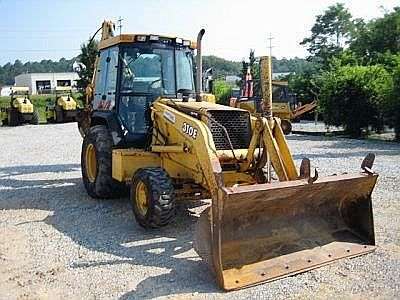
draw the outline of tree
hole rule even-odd
[[[396,7],[392,12],[386,14],[381,18],[374,19],[367,23],[361,22],[355,27],[358,29],[354,31],[352,41],[350,44],[350,49],[355,52],[358,56],[363,58],[364,62],[369,64],[378,62],[379,64],[382,59],[382,56],[389,54],[395,54],[400,52],[400,42],[399,38],[400,34],[400,7]]]
[[[223,77],[227,75],[236,75],[240,73],[241,67],[241,63],[227,60],[224,59],[216,56],[211,55],[209,56],[203,56],[203,70],[205,70],[212,67],[213,69],[213,76],[217,78],[219,78]]]
[[[385,113],[389,120],[389,125],[393,126],[395,130],[395,139],[400,142],[400,54],[396,56],[397,66],[392,70],[393,86],[393,90],[391,96],[389,105],[386,108]]]
[[[308,59],[322,64],[322,66],[326,66],[331,57],[341,52],[349,40],[352,31],[354,26],[350,12],[345,8],[343,4],[338,3],[329,7],[323,14],[316,17],[316,21],[311,30],[311,36],[303,40],[300,44],[302,45],[306,45],[310,55]]]
[[[313,101],[318,99],[319,89],[319,76],[313,72],[309,71],[307,71],[297,74],[291,74],[288,79],[289,85],[289,90],[296,95],[297,100],[303,104],[311,103]]]
[[[393,88],[393,82],[389,73],[381,66],[340,66],[340,67],[327,71],[322,74],[320,98],[320,107],[324,117],[325,122],[330,125],[340,126],[344,126],[346,131],[353,137],[360,137],[362,133],[362,129],[366,129],[370,126],[378,130],[382,128],[385,108],[388,107],[388,101]]]
[[[95,65],[95,61],[98,54],[98,44],[94,39],[88,42],[81,45],[81,54],[78,56],[79,62],[84,65],[78,70],[78,74],[80,78],[77,83],[78,88],[85,88],[91,82],[93,75]]]
[[[242,88],[244,87],[245,78],[248,70],[249,65],[243,58],[242,63],[241,73],[239,75],[240,79],[241,78],[237,84]]]

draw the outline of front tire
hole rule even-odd
[[[104,199],[109,198],[114,198],[122,196],[124,189],[123,184],[117,181],[112,178],[112,147],[113,145],[111,136],[106,126],[102,125],[98,125],[90,128],[88,133],[83,140],[81,156],[81,166],[83,182],[88,194],[92,197]]]
[[[292,131],[292,125],[290,121],[285,119],[282,119],[281,122],[281,127],[284,134],[287,135],[291,133]]]
[[[10,108],[8,112],[8,118],[9,126],[16,126],[20,125],[20,121],[19,114],[18,110],[14,108]]]
[[[39,124],[39,115],[38,111],[35,110],[33,113],[32,120],[31,118],[30,124],[37,125]]]
[[[137,171],[133,177],[132,182],[130,196],[136,221],[143,227],[148,228],[156,228],[164,226],[170,223],[174,218],[176,214],[176,204],[174,194],[174,190],[171,179],[163,169],[159,168],[144,168]]]
[[[55,122],[58,123],[63,123],[64,121],[63,109],[57,105],[56,105],[54,113],[55,117]]]

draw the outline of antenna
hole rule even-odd
[[[118,20],[118,26],[117,26],[119,29],[119,35],[121,35],[122,31],[122,26],[123,28],[122,23],[122,21],[125,19],[122,19],[121,15]]]
[[[274,38],[271,33],[270,33],[267,39],[269,41],[267,47],[269,50],[269,55],[271,58],[272,60],[272,48],[274,48],[274,46],[272,46],[272,41]]]
[[[267,39],[268,41],[267,49],[268,47],[269,49],[270,62],[271,66],[270,65],[271,73],[271,81],[272,79],[273,69],[272,65],[273,67],[272,56],[272,47],[273,49],[272,40],[275,38],[272,35],[272,33],[270,33]]]

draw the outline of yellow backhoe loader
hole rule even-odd
[[[0,106],[0,119],[3,125],[16,126],[26,123],[37,125],[39,122],[39,116],[38,111],[34,109],[34,106],[31,101],[29,97],[29,87],[18,87],[15,86],[11,87],[10,100],[9,104]]]
[[[56,87],[55,92],[55,102],[53,103],[49,102],[46,107],[46,116],[47,122],[51,123],[55,122],[60,123],[72,121],[76,121],[77,116],[79,112],[79,106],[76,101],[73,97],[71,87],[67,86],[68,87]]]
[[[291,122],[298,120],[302,115],[314,111],[317,107],[317,100],[303,105],[298,105],[295,95],[291,94],[288,90],[288,81],[272,80],[271,76],[263,80],[271,80],[272,98],[272,109],[273,115],[281,120],[281,127],[285,135],[292,133],[292,126]],[[247,110],[253,114],[258,114],[263,112],[262,109],[263,98],[253,94],[253,81],[250,72],[250,67],[248,73],[243,80],[244,82],[244,86],[240,92],[239,90],[239,95],[231,96],[229,104],[230,106]],[[265,90],[264,93],[270,93]]]
[[[213,96],[202,93],[202,74],[201,43],[204,30],[200,30],[196,43],[181,38],[149,34],[129,34],[113,35],[113,23],[105,21],[100,29],[102,34],[92,82],[86,90],[86,106],[78,123],[83,139],[81,158],[83,183],[89,195],[96,198],[109,198],[121,195],[125,186],[130,186],[130,199],[137,222],[143,227],[154,228],[166,225],[174,219],[177,202],[212,198],[210,207],[202,212],[197,223],[194,241],[196,251],[211,266],[220,287],[226,290],[233,290],[280,278],[315,268],[345,257],[353,257],[373,251],[375,247],[371,200],[371,195],[378,176],[371,170],[374,158],[373,154],[367,155],[360,168],[360,172],[319,178],[317,174],[311,175],[309,160],[304,158],[298,171],[278,120],[271,115],[271,97],[265,97],[263,116],[252,116],[246,110],[215,104]],[[197,49],[196,77],[194,71],[194,49]]]

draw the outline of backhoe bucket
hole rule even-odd
[[[360,173],[356,175],[344,175],[321,178],[312,183],[306,179],[266,184],[260,184],[228,188],[223,186],[219,199],[213,201],[211,210],[203,212],[198,223],[195,240],[195,250],[212,265],[220,285],[224,290],[233,290],[263,282],[270,281],[319,267],[345,257],[354,257],[373,251],[375,246],[371,200],[371,195],[377,179],[377,174]]]

